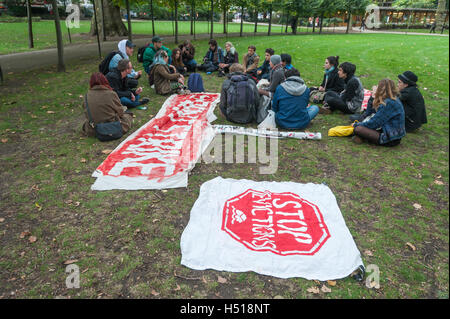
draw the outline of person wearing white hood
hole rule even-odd
[[[118,67],[117,66],[120,60],[125,59],[126,59],[130,60],[130,56],[132,56],[134,51],[135,44],[134,44],[128,40],[121,40],[118,44],[118,48],[120,53],[118,53],[114,55],[110,62],[109,67],[109,71],[113,71],[111,70]],[[128,76],[130,78],[138,80],[141,76],[142,75],[142,71],[135,71],[134,68]],[[133,87],[137,86],[137,82],[136,81],[136,86],[132,85]]]
[[[319,107],[315,105],[308,106],[309,94],[309,89],[305,84],[304,80],[299,76],[299,72],[295,69],[291,69],[286,72],[286,80],[278,86],[273,97],[272,104],[272,109],[275,113],[275,120],[278,128],[289,129],[305,129],[311,121],[319,112]]]

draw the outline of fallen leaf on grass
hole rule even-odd
[[[327,281],[328,285],[333,286],[333,287],[336,286],[336,281],[329,280]]]
[[[83,157],[80,161],[80,162],[85,163],[88,161],[84,158]]]
[[[64,265],[67,265],[72,264],[78,262],[78,259],[70,259],[72,260],[68,260],[64,262]]]
[[[408,242],[406,244],[411,250],[415,251],[416,249],[416,247],[412,244]]]
[[[364,253],[365,255],[371,257],[369,256],[373,256],[373,253],[369,250],[368,250],[364,251]]]
[[[1,140],[2,143],[7,143],[8,141],[8,139],[6,138],[2,139]]]
[[[104,154],[109,154],[114,150],[108,149],[106,149],[101,152]]]
[[[6,220],[4,218],[0,218],[0,223],[4,222]]]
[[[40,204],[36,202],[35,205],[38,209],[38,211],[41,211],[42,209],[43,208],[39,205]]]
[[[436,180],[433,182],[438,185],[444,185],[444,183],[442,181]]]
[[[418,210],[422,208],[422,206],[420,204],[416,203],[412,205],[415,207],[414,208]]]
[[[227,279],[220,276],[218,276],[218,282],[221,283],[226,283],[227,281]]]
[[[176,288],[174,288],[174,291],[178,291],[182,289],[181,288],[177,283]]]
[[[321,291],[325,293],[330,293],[331,291],[331,289],[325,285],[324,284],[321,288]]]
[[[153,290],[151,292],[152,295],[157,296],[161,293],[156,292],[153,288]]]
[[[34,236],[30,236],[28,240],[29,240],[30,243],[33,243],[37,241],[37,238]]]
[[[19,237],[22,239],[26,237],[27,236],[31,235],[32,234],[28,231],[23,231],[20,235]]]
[[[319,294],[320,292],[319,288],[317,287],[311,287],[307,289],[307,293],[308,292],[315,294]]]
[[[47,111],[48,114],[54,114],[56,112],[52,111]]]

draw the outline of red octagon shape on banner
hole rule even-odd
[[[264,192],[248,189],[247,191],[226,201],[223,209],[222,230],[251,250],[258,251],[269,251],[279,255],[315,255],[331,236],[324,221],[322,214],[317,206],[295,194],[288,192],[280,193]]]

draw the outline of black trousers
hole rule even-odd
[[[333,91],[330,91],[325,94],[324,102],[326,102],[329,106],[331,110],[339,110],[343,112],[344,113],[351,114],[355,113],[350,110],[349,109],[346,103],[341,98],[339,94]]]

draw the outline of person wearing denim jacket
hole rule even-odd
[[[389,79],[385,79],[380,81],[375,94],[375,98],[373,103],[373,107],[369,110],[366,121],[353,123],[354,133],[356,137],[356,143],[360,142],[362,139],[366,139],[376,144],[390,146],[398,145],[401,139],[406,135],[405,124],[405,117],[403,105],[398,97],[398,91],[393,81]]]

